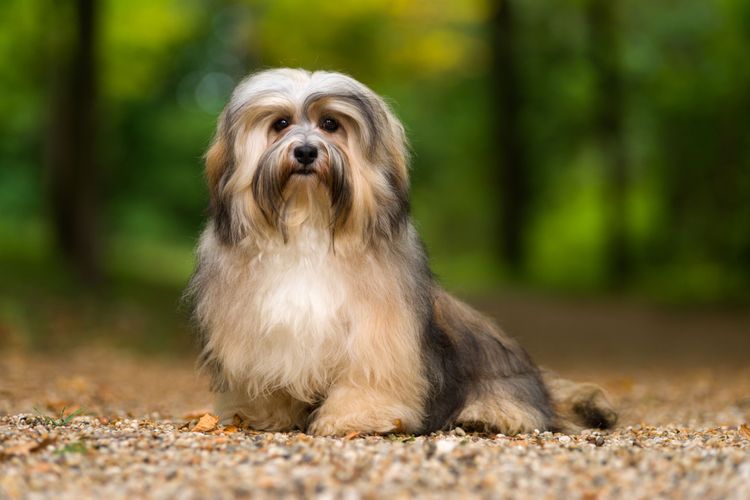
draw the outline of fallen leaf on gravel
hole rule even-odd
[[[224,433],[229,434],[234,433],[239,431],[238,427],[234,425],[229,425],[225,427],[224,427],[222,431]]]
[[[395,419],[393,422],[394,427],[393,431],[399,433],[404,431],[402,430],[404,430],[402,421],[399,419]]]
[[[21,456],[28,455],[32,451],[38,447],[38,443],[33,441],[28,441],[11,446],[3,451],[3,454],[10,456]]]
[[[360,436],[361,433],[358,431],[352,431],[343,438],[346,440],[350,440],[354,439],[359,436]]]
[[[750,439],[750,427],[749,427],[745,424],[741,424],[738,431],[740,435],[747,439]]]
[[[1,453],[7,456],[25,456],[33,452],[45,447],[53,442],[53,439],[45,438],[40,441],[28,441],[17,444],[3,450]]]
[[[198,422],[191,430],[194,432],[208,432],[216,429],[219,419],[218,417],[207,413],[200,417]]]

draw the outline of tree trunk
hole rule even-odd
[[[63,43],[53,51],[55,59],[51,62],[53,69],[47,157],[49,179],[51,219],[54,232],[60,251],[77,277],[85,283],[92,284],[100,279],[98,215],[99,206],[95,143],[96,121],[96,70],[95,57],[97,0],[70,0],[57,3],[65,20],[68,8],[72,6],[72,29],[59,39]],[[65,25],[57,19],[59,29],[66,29]]]
[[[494,137],[496,147],[490,151],[496,170],[495,183],[499,194],[498,207],[499,215],[498,248],[512,274],[518,274],[523,271],[525,254],[524,240],[527,223],[529,200],[529,191],[526,156],[521,127],[521,94],[516,57],[516,25],[514,13],[515,4],[509,0],[501,0],[492,22],[493,61],[491,77],[493,103]]]
[[[606,215],[605,244],[605,263],[608,282],[613,286],[618,288],[624,285],[632,268],[630,257],[627,224],[627,210],[628,166],[623,134],[623,85],[620,67],[620,52],[618,36],[617,8],[618,4],[616,0],[588,0],[587,11],[590,39],[591,61],[596,81],[596,88],[594,96],[594,127],[606,168],[605,181],[605,211]]]

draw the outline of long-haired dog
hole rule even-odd
[[[512,434],[539,429],[575,430],[581,426],[609,427],[617,417],[600,388],[590,384],[578,384],[542,374],[522,348],[487,319],[441,289],[431,274],[425,251],[410,218],[407,145],[404,130],[384,100],[358,81],[339,73],[276,68],[255,74],[238,84],[219,120],[217,134],[206,156],[206,175],[210,191],[210,220],[199,242],[197,267],[188,290],[202,339],[201,365],[211,376],[218,414],[229,421],[237,414],[247,426],[261,430],[303,430],[324,436],[354,431],[427,433],[457,425]]]

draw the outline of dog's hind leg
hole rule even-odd
[[[591,383],[580,383],[559,377],[554,373],[546,370],[542,372],[543,378],[551,396],[557,417],[556,427],[562,432],[575,433],[586,428],[608,429],[614,427],[618,419],[618,414],[609,400],[605,391],[598,385]]]
[[[505,379],[500,379],[483,385],[477,394],[470,395],[466,404],[457,417],[455,423],[466,430],[486,432],[497,432],[507,435],[512,435],[548,429],[551,421],[550,414],[544,405],[540,405],[538,399],[545,397],[544,390],[536,377],[522,375]]]

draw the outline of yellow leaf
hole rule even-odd
[[[740,435],[747,439],[750,439],[750,427],[749,427],[745,424],[741,424],[739,427],[738,432]]]
[[[403,432],[404,432],[403,422],[399,419],[394,419],[392,423],[393,423],[394,427],[393,431],[398,433]]]
[[[216,429],[219,419],[218,417],[207,413],[200,417],[198,422],[191,430],[194,432],[208,432]]]

